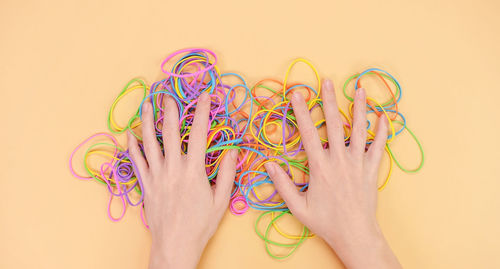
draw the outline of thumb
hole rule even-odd
[[[306,208],[305,197],[303,194],[298,191],[296,186],[285,171],[275,162],[266,162],[264,165],[266,169],[278,192],[283,199],[290,210],[294,215],[302,215]]]

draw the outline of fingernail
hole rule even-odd
[[[324,79],[324,86],[327,87],[331,87],[332,85],[332,81],[329,79]]]
[[[274,173],[274,165],[272,163],[268,162],[264,163],[265,168],[267,172],[269,175],[273,175]]]
[[[209,97],[209,96],[207,92],[203,92],[199,97],[199,100],[202,101],[207,101]]]
[[[364,95],[365,91],[365,90],[364,88],[360,88],[356,91],[356,95],[359,97],[362,97]]]
[[[294,99],[297,101],[300,101],[302,97],[302,95],[298,92],[294,91],[296,92],[293,92],[292,97]]]
[[[148,106],[150,106],[149,102],[146,101],[143,105],[143,112],[149,112],[150,107]]]
[[[170,101],[174,101],[175,103],[175,99],[169,94],[165,94],[165,98],[164,96],[166,102]]]
[[[380,117],[382,121],[386,124],[388,124],[388,120],[386,116],[384,115],[386,114],[381,114]]]
[[[233,158],[237,158],[238,152],[238,150],[236,149],[232,149],[230,153],[230,156]]]

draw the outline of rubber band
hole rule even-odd
[[[162,125],[165,117],[164,98],[167,94],[174,99],[179,111],[180,150],[186,155],[189,138],[197,104],[197,97],[204,92],[209,93],[211,102],[206,148],[205,167],[210,185],[214,185],[223,157],[232,149],[238,149],[235,183],[228,209],[235,215],[244,215],[250,208],[264,212],[255,221],[255,232],[264,242],[267,253],[273,258],[282,259],[288,257],[308,238],[315,237],[304,225],[299,233],[291,233],[282,229],[278,222],[284,215],[291,215],[286,204],[277,192],[264,167],[265,162],[276,161],[290,177],[299,192],[307,191],[309,179],[309,166],[292,106],[288,97],[292,92],[297,91],[304,95],[309,111],[323,108],[320,76],[315,67],[306,59],[295,59],[288,67],[283,80],[268,78],[259,81],[252,86],[238,73],[221,73],[217,63],[217,56],[211,50],[195,48],[179,50],[167,56],[161,63],[163,78],[149,85],[142,79],[135,78],[126,83],[112,103],[108,113],[107,124],[109,132],[118,135],[128,130],[138,139],[140,150],[144,155],[142,138],[136,130],[142,127],[142,108],[145,101],[151,102],[153,107],[155,135],[163,153]],[[113,222],[123,219],[129,206],[139,207],[141,220],[148,229],[144,208],[144,197],[145,193],[140,175],[129,155],[128,150],[121,147],[113,135],[105,133],[99,133],[86,139],[74,149],[70,157],[69,165],[72,175],[83,180],[93,180],[106,186],[109,193],[107,215]],[[381,69],[371,68],[347,78],[342,92],[349,103],[347,113],[339,108],[343,124],[345,146],[349,146],[352,129],[353,99],[350,94],[363,86],[364,76],[374,76],[390,97],[382,102],[371,97],[376,88],[367,89],[367,114],[372,113],[379,117],[383,116],[388,119],[390,132],[385,149],[389,159],[389,169],[378,187],[379,192],[387,187],[393,171],[394,163],[404,172],[413,173],[421,169],[424,162],[424,151],[417,137],[407,126],[407,121],[401,112],[399,103],[402,97],[402,87],[392,75]],[[419,148],[421,161],[415,169],[404,168],[395,156],[390,144],[405,130],[412,136]],[[115,109],[125,96],[134,91],[141,91],[143,95],[139,105],[126,123],[118,123],[115,119]],[[297,63],[305,63],[312,71],[317,83],[314,87],[303,83],[291,82],[291,72]],[[76,172],[72,163],[77,152],[83,152],[83,174]],[[368,119],[366,149],[370,147],[375,138],[374,125]],[[119,200],[120,210],[112,215],[111,206],[115,199]],[[314,119],[314,126],[318,129],[326,125],[325,119]],[[280,256],[274,252],[275,247],[287,249],[286,254]],[[327,137],[319,137],[325,150],[329,146]],[[270,217],[263,232],[258,226]],[[270,239],[278,236],[283,240]]]

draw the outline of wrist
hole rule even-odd
[[[373,244],[379,242],[383,237],[382,233],[377,221],[374,218],[373,220],[359,221],[347,223],[344,223],[343,227],[336,227],[331,230],[329,234],[324,237],[325,241],[334,249],[353,248],[358,248],[368,244]]]
[[[160,268],[167,268],[171,269],[182,268],[182,269],[189,268],[196,268],[208,240],[194,240],[182,239],[178,240],[172,238],[168,239],[153,239],[151,247],[149,269]]]
[[[366,222],[361,226],[345,230],[342,235],[334,236],[325,239],[328,244],[331,246],[347,268],[400,268],[400,265],[389,246],[376,220],[374,221]]]

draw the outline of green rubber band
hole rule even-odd
[[[271,220],[266,229],[265,235],[261,234],[258,228],[258,225],[263,216],[267,215],[275,211],[266,211],[259,216],[256,221],[254,227],[257,234],[265,243],[266,251],[272,258],[277,259],[284,259],[288,257],[295,252],[298,247],[306,240],[309,235],[309,231],[305,225],[300,239],[295,243],[290,244],[280,243],[275,241],[268,238],[270,229],[277,220],[286,214],[293,215],[288,211],[283,211],[277,216]],[[286,255],[282,256],[278,256],[272,253],[270,249],[269,250],[269,245],[272,245],[289,248],[293,248]]]
[[[378,74],[389,80],[395,85],[396,85],[396,93],[394,94],[394,98],[389,99],[389,100],[382,104],[380,105],[383,107],[384,107],[392,103],[396,103],[396,100],[398,96],[400,93],[400,88],[396,82],[390,77],[385,74],[381,73],[377,73]],[[353,75],[347,79],[343,86],[343,93],[346,99],[347,99],[351,102],[355,101],[354,100],[353,98],[347,95],[346,90],[347,85],[355,78],[356,78],[360,75],[358,74],[354,74],[356,75]],[[375,73],[371,72],[365,73],[374,75]]]
[[[403,171],[407,173],[415,173],[419,171],[420,171],[424,164],[425,157],[423,148],[421,144],[416,136],[403,122],[399,121],[392,121],[395,123],[403,125],[404,127],[410,134],[418,145],[421,155],[421,159],[420,163],[417,168],[411,170],[407,169],[402,166],[394,155],[389,145],[390,144],[387,144],[387,148],[389,152],[389,153],[398,167]]]
[[[113,103],[115,106],[117,101],[125,96],[124,93],[128,90],[130,85],[135,82],[137,82],[143,85],[144,93],[143,99],[146,98],[147,94],[147,86],[145,82],[141,79],[137,78],[130,80],[115,99]],[[128,122],[127,127],[120,131],[116,131],[112,128],[111,123],[111,118],[113,110],[112,111],[113,106],[112,105],[108,113],[107,125],[109,131],[115,134],[120,134],[131,128],[130,128],[132,120],[139,116],[139,107],[136,112]]]

